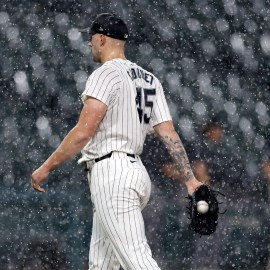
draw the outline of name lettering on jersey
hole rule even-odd
[[[151,86],[153,82],[153,76],[151,74],[147,73],[142,70],[137,68],[135,69],[136,68],[131,68],[129,72],[128,70],[127,72],[129,76],[132,80],[139,79],[144,79],[148,84],[149,82]]]

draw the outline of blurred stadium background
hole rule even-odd
[[[0,138],[1,211],[0,220],[0,269],[87,269],[92,214],[89,191],[85,174],[74,159],[52,173],[46,184],[46,193],[41,195],[30,189],[29,181],[31,173],[52,152],[75,123],[82,105],[80,98],[88,76],[98,66],[92,61],[87,42],[77,29],[89,26],[96,13],[114,12],[122,17],[127,23],[131,33],[126,52],[129,59],[151,71],[162,81],[176,127],[180,133],[193,165],[198,161],[204,162],[210,183],[227,195],[220,210],[228,209],[221,217],[217,231],[213,236],[200,238],[187,229],[188,221],[185,212],[185,189],[170,178],[161,173],[162,166],[166,161],[166,153],[158,140],[149,138],[142,156],[153,181],[152,199],[144,213],[148,238],[154,254],[162,269],[268,269],[269,221],[269,204],[268,200],[270,179],[269,147],[270,61],[270,8],[268,0],[219,0],[139,0],[135,1],[49,0],[2,0],[0,8],[0,69],[1,113]],[[220,141],[212,143],[206,142],[205,127],[214,122],[222,128],[223,135]]]

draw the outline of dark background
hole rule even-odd
[[[66,134],[76,123],[82,104],[80,97],[88,77],[98,65],[93,63],[87,43],[77,29],[89,26],[96,14],[103,12],[115,12],[127,22],[131,35],[126,51],[127,57],[155,74],[163,84],[175,125],[186,148],[192,164],[199,160],[205,162],[210,175],[210,181],[214,188],[223,192],[226,196],[219,199],[225,203],[219,207],[227,212],[221,216],[216,233],[209,237],[199,237],[188,230],[188,220],[185,212],[186,192],[183,186],[161,173],[162,166],[168,161],[166,152],[159,141],[151,136],[147,140],[142,158],[153,181],[152,198],[144,212],[147,234],[154,256],[162,269],[267,269],[269,237],[269,214],[268,191],[269,175],[262,169],[269,159],[269,126],[270,8],[268,2],[263,0],[243,1],[226,0],[220,1],[203,0],[189,1],[167,0],[109,1],[63,0],[59,1],[2,0],[0,8],[0,151],[0,179],[1,183],[0,198],[0,269],[87,269],[92,214],[89,190],[85,173],[77,164],[78,157],[66,163],[50,175],[45,187],[46,194],[38,194],[30,188],[30,175],[59,144]],[[203,131],[206,125],[216,122],[223,130],[222,141],[207,144]]]

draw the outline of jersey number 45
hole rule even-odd
[[[148,124],[150,120],[151,113],[153,108],[153,101],[149,100],[150,95],[151,96],[155,96],[156,94],[156,89],[152,88],[152,89],[137,87],[136,89],[137,93],[136,100],[137,108],[140,122],[144,121],[145,124]]]

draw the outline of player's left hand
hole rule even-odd
[[[201,235],[209,235],[215,232],[218,224],[219,214],[219,203],[217,199],[218,194],[224,195],[217,191],[213,191],[211,187],[207,185],[203,184],[198,187],[192,194],[187,197],[188,201],[188,213],[190,221],[190,228],[197,233]],[[208,207],[205,209],[201,208],[197,205],[202,201]]]
[[[194,177],[185,182],[186,187],[188,192],[188,195],[192,195],[197,188],[203,184],[203,183],[199,181]]]
[[[41,192],[45,192],[45,190],[39,186],[46,180],[50,172],[45,168],[42,166],[35,171],[33,173],[31,177],[31,185],[36,191]]]

